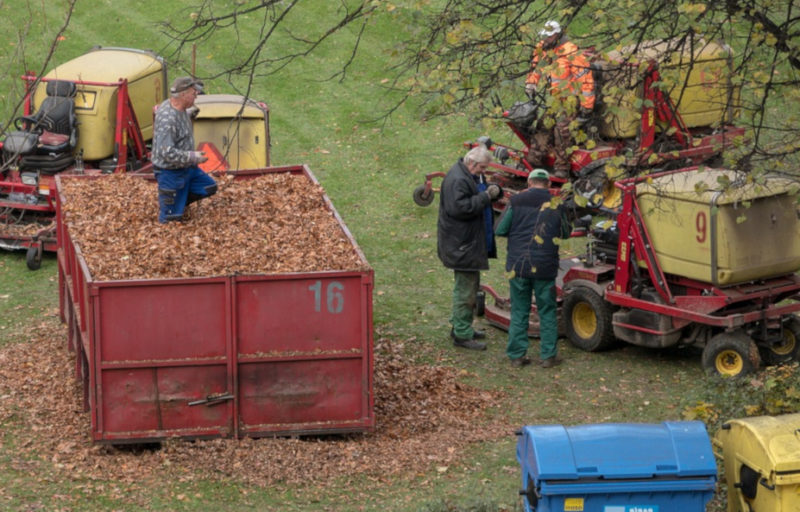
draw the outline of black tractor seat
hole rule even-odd
[[[37,110],[31,115],[18,117],[15,121],[16,130],[9,133],[3,144],[3,151],[6,159],[20,158],[18,164],[21,169],[36,169],[46,173],[56,173],[68,167],[73,161],[72,153],[77,143],[77,121],[75,113],[74,100],[77,90],[75,82],[60,80],[47,81],[46,90],[47,95]]]

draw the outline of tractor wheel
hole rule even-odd
[[[597,293],[587,287],[577,287],[565,295],[563,302],[563,314],[566,334],[573,345],[585,351],[594,352],[609,348],[615,341],[612,326],[612,308]]]
[[[41,267],[42,257],[42,250],[40,246],[32,246],[27,249],[26,256],[26,261],[27,267],[31,270],[37,270]]]
[[[414,189],[413,195],[413,199],[415,203],[419,206],[424,207],[429,206],[433,201],[435,193],[431,190],[426,190],[426,185],[421,185]]]
[[[702,354],[702,366],[709,373],[715,373],[725,376],[734,377],[743,376],[756,370],[760,365],[760,358],[758,349],[754,341],[742,331],[738,331],[730,333],[721,333],[714,336],[706,345]]]
[[[480,317],[484,316],[485,312],[485,308],[486,294],[483,290],[477,292],[476,297],[476,301],[474,311],[476,316]]]
[[[800,349],[800,318],[793,316],[785,323],[783,331],[783,338],[780,344],[761,347],[761,356],[766,365],[774,365],[796,360]]]

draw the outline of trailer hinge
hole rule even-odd
[[[210,406],[214,405],[230,400],[234,399],[234,395],[230,393],[226,393],[222,394],[214,395],[209,395],[204,399],[193,401],[188,403],[189,406],[205,405]]]

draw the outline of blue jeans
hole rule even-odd
[[[196,166],[191,166],[186,168],[176,169],[156,169],[154,173],[158,184],[159,216],[157,220],[161,223],[181,219],[187,204],[193,201],[213,195],[217,190],[217,185],[214,179]]]

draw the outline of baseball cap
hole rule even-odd
[[[193,87],[199,92],[203,92],[203,82],[195,79],[189,76],[182,76],[184,77],[179,77],[174,80],[170,89],[170,93],[178,93],[186,90]]]
[[[529,179],[540,179],[549,180],[550,178],[549,172],[544,169],[538,168],[533,170],[532,170],[529,175]]]
[[[557,21],[551,20],[546,22],[544,26],[539,32],[539,36],[543,38],[549,37],[562,31],[560,24]]]

